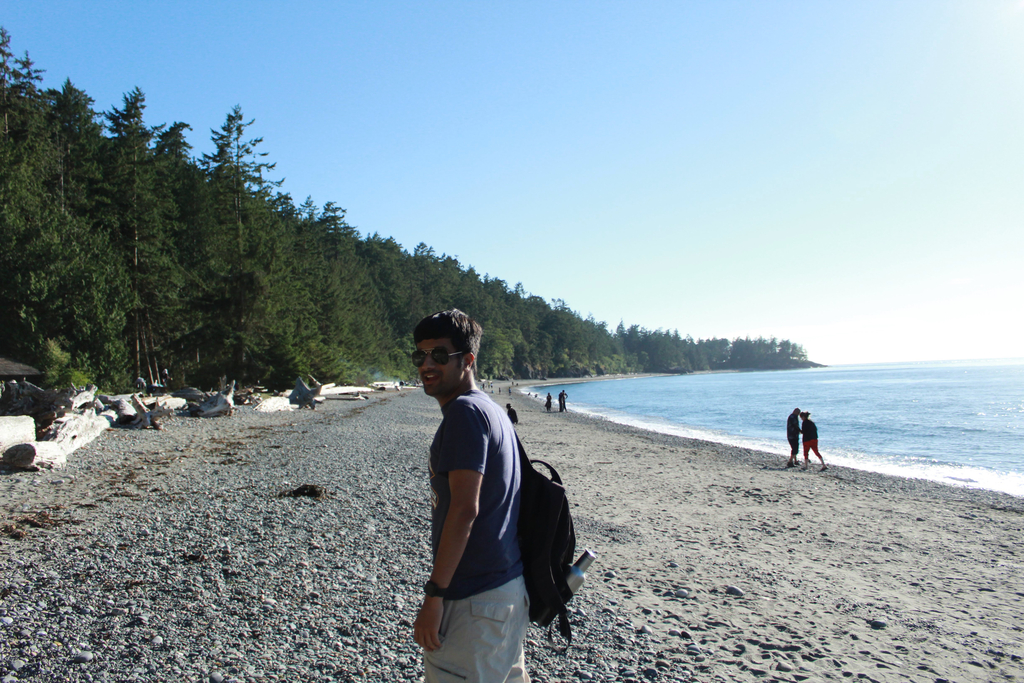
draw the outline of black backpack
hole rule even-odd
[[[542,627],[549,626],[557,615],[559,619],[559,633],[571,644],[571,632],[567,614],[566,603],[573,598],[565,577],[574,560],[576,538],[565,490],[558,473],[546,462],[528,459],[521,441],[517,437],[521,470],[521,498],[518,524],[520,545],[524,570],[524,578],[530,601],[530,621]],[[551,479],[534,469],[533,464],[543,465],[550,471]]]

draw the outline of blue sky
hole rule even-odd
[[[1024,1],[977,0],[958,2],[519,2],[515,3],[69,2],[0,0],[0,22],[46,73],[44,85],[57,87],[68,77],[107,110],[135,85],[146,93],[149,123],[188,122],[196,154],[210,151],[209,133],[239,103],[295,200],[336,201],[362,233],[390,235],[410,250],[421,241],[477,269],[615,326],[619,321],[701,337],[771,335],[803,343],[815,361],[839,363],[1024,356],[1024,315]]]

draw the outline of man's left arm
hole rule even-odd
[[[430,578],[440,589],[448,587],[465,551],[473,524],[479,512],[479,498],[484,474],[471,470],[454,470],[447,473],[451,499],[439,541],[438,549]],[[442,598],[426,597],[414,624],[414,637],[416,642],[427,650],[434,650],[440,647],[439,630],[443,614],[443,602]]]

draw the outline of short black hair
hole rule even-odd
[[[806,411],[800,413],[800,417],[804,419],[808,419],[809,418],[811,413]]]
[[[425,339],[437,339],[450,338],[456,351],[478,355],[483,330],[479,323],[460,310],[455,308],[431,314],[421,320],[414,329],[414,342],[418,343]]]

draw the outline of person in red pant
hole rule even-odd
[[[821,462],[821,472],[828,469],[818,449],[818,436],[816,426],[814,422],[810,420],[810,412],[805,411],[800,413],[800,417],[802,421],[803,448],[805,463],[803,469],[808,469],[809,461],[809,453],[812,449]]]

